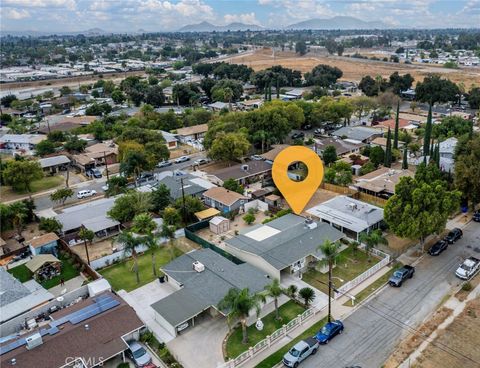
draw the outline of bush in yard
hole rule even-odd
[[[472,290],[473,288],[472,284],[469,282],[467,282],[463,284],[461,289],[464,291],[468,292]]]
[[[305,307],[307,307],[307,309],[309,304],[315,297],[315,293],[313,289],[309,287],[305,287],[299,290],[299,295],[304,301]]]
[[[117,368],[129,368],[130,366],[131,365],[127,362],[123,362],[125,363],[119,363],[121,364],[117,365]]]
[[[248,212],[244,217],[243,215],[243,220],[249,225],[250,225],[254,222],[256,218],[254,214],[250,212]]]

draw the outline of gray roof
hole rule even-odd
[[[119,222],[108,217],[102,216],[98,216],[84,221],[83,220],[82,224],[84,227],[94,232],[96,232],[116,226],[120,224]]]
[[[333,135],[339,137],[345,136],[348,138],[360,141],[363,141],[373,136],[379,135],[379,136],[384,134],[377,129],[366,127],[361,126],[357,126],[351,127],[347,126],[339,129],[334,132],[333,131]]]
[[[267,172],[271,171],[272,164],[266,161],[257,161],[250,161],[246,164],[239,164],[220,169],[210,173],[215,176],[220,180],[225,181],[229,179],[233,179],[237,180],[254,176],[258,174]],[[245,171],[241,168],[247,165],[248,167]]]
[[[170,142],[177,142],[178,140],[175,136],[174,134],[164,131],[161,130],[160,132],[167,143]]]
[[[33,308],[54,298],[52,294],[46,290],[34,280],[31,280],[23,284],[2,268],[0,266],[0,305],[1,309],[0,318],[0,323],[2,323]]]
[[[383,219],[384,211],[379,207],[342,195],[335,197],[330,200],[309,209],[306,211],[311,215],[337,224],[356,232],[360,232],[377,223]]]
[[[340,138],[328,137],[329,138],[315,139],[317,151],[320,151],[323,155],[323,151],[329,146],[334,146],[336,150],[337,155],[342,155],[354,151],[366,145],[363,143],[356,143],[348,142]]]
[[[183,188],[185,195],[196,196],[194,195],[199,195],[206,191],[207,189],[189,180],[194,178],[188,174],[183,176],[177,176],[175,177],[171,176],[167,176],[162,179],[158,182],[158,185],[164,184],[170,191],[170,197],[174,200],[182,197],[182,189],[181,180],[183,177]]]
[[[297,261],[308,255],[314,255],[319,258],[322,258],[322,254],[316,249],[326,240],[336,241],[344,236],[341,232],[330,226],[324,223],[316,223],[315,221],[311,227],[306,227],[305,218],[292,214],[288,214],[279,218],[264,225],[258,225],[250,227],[243,233],[225,241],[228,245],[250,253],[256,254],[264,259],[278,270],[282,270]],[[263,239],[256,240],[249,236],[252,232],[256,230],[260,232],[264,231],[269,231],[274,234]]]
[[[107,214],[107,213],[112,207],[117,197],[109,197],[82,204],[64,209],[63,211],[64,212],[54,217],[63,225],[62,231],[66,232],[67,231],[78,228],[85,222],[89,223],[93,219],[105,221],[109,220]],[[120,224],[117,221],[116,224]]]
[[[237,265],[210,249],[201,249],[182,255],[163,267],[162,270],[170,277],[183,284],[182,288],[175,292],[151,305],[151,307],[173,326],[177,326],[211,306],[217,306],[231,288],[243,289],[247,288],[252,292],[262,291],[266,285],[271,282],[262,271],[246,263]],[[193,261],[198,261],[206,267],[202,273],[194,271],[192,267]]]
[[[44,158],[40,159],[39,162],[42,168],[45,168],[59,165],[66,164],[70,163],[70,159],[67,156],[63,155],[58,155],[60,156],[56,156]]]

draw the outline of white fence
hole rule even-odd
[[[235,358],[223,364],[217,366],[217,368],[233,368],[238,366],[252,359],[256,355],[260,352],[268,348],[275,342],[286,335],[291,331],[300,326],[307,320],[314,316],[316,312],[311,308],[303,313],[287,323],[277,330],[272,333],[252,347]]]
[[[268,210],[268,204],[262,201],[257,199],[250,202],[245,203],[244,206],[245,212],[249,212],[247,211],[252,208],[255,210],[258,210],[263,212]]]
[[[387,265],[390,261],[390,255],[379,250],[374,248],[370,248],[370,253],[380,258],[382,258],[380,262],[379,262],[369,269],[352,280],[339,287],[335,293],[333,298],[337,299],[339,298],[352,289]],[[358,247],[361,249],[364,249],[366,245],[362,244]]]

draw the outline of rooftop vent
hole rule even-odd
[[[357,204],[355,203],[349,203],[347,206],[352,212],[357,209]]]
[[[194,263],[193,261],[193,269],[197,272],[199,273],[204,271],[205,270],[205,266],[200,262],[199,261],[195,261]]]
[[[316,228],[317,228],[318,224],[311,219],[312,218],[307,218],[305,221],[305,225],[308,229],[312,230]]]
[[[27,337],[26,338],[27,349],[32,349],[42,344],[43,342],[42,338],[40,334],[41,333],[36,333],[32,335]]]

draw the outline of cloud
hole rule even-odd
[[[3,0],[3,7],[4,5],[20,8],[65,8],[69,10],[72,10],[76,8],[76,4],[75,0]]]
[[[260,25],[260,23],[256,18],[256,16],[254,12],[250,12],[252,13],[236,14],[228,14],[224,15],[224,20],[225,24],[229,24],[231,23],[238,22],[246,24],[251,24]]]
[[[18,20],[26,18],[28,18],[31,16],[29,12],[27,10],[23,9],[19,10],[13,9],[7,9],[3,11],[2,10],[2,15],[4,15],[7,19]]]

